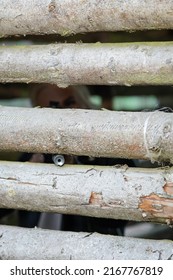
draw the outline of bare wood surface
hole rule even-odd
[[[25,0],[16,0],[12,2],[9,0],[1,0],[0,23],[1,36],[16,35],[20,34],[24,35],[31,34],[60,34],[64,36],[77,33],[100,31],[115,31],[132,30],[155,29],[173,29],[173,3],[169,0],[154,0],[150,1],[132,0],[115,1],[111,0],[102,1],[98,0],[68,0],[64,1],[60,0],[35,0],[29,1]]]
[[[12,151],[59,154],[82,155],[104,157],[150,159],[152,162],[157,161],[169,161],[173,163],[173,114],[158,111],[148,112],[121,112],[98,110],[66,109],[34,108],[24,108],[6,107],[0,106],[0,151]]]
[[[0,82],[21,82],[28,83],[35,82],[42,83],[46,82],[56,84],[61,87],[66,87],[71,84],[76,85],[80,84],[85,85],[99,84],[104,85],[125,85],[129,86],[134,85],[173,85],[173,79],[172,71],[173,63],[173,42],[156,42],[154,43],[133,43],[103,44],[99,43],[93,44],[57,44],[37,46],[15,46],[8,47],[4,46],[0,47]]]
[[[119,167],[108,167],[69,165],[65,165],[62,167],[58,167],[52,164],[44,164],[5,162],[1,161],[0,166],[0,208],[13,208],[30,210],[44,212],[52,212],[72,214],[77,214],[89,216],[140,221],[145,221],[160,222],[168,224],[172,224],[173,216],[173,168],[147,169],[128,168],[127,166]]]
[[[120,259],[129,260],[169,260],[173,259],[173,246],[172,241],[168,241],[140,239],[106,235],[103,235],[95,233],[90,234],[86,233],[65,232],[49,230],[31,229],[4,226],[0,225],[0,258],[5,260],[10,259],[37,259],[76,260],[116,260]]]

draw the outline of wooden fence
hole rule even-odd
[[[0,161],[0,208],[11,208],[72,214],[138,221],[147,221],[172,225],[173,219],[173,169],[169,167],[148,169],[123,167],[66,165],[59,167],[52,165]],[[148,112],[114,112],[106,110],[78,110],[27,108],[13,108],[0,106],[0,150],[40,153],[50,153],[136,159],[146,159],[155,162],[173,162],[173,114],[158,111]],[[0,82],[43,83],[47,82],[56,84],[60,87],[83,84],[126,85],[173,85],[173,42],[147,43],[101,44],[62,44],[0,47]],[[13,3],[9,0],[2,0],[0,14],[0,33],[2,38],[12,35],[28,35],[55,34],[66,35],[84,32],[165,29],[173,29],[173,2],[168,0],[138,1],[110,1],[85,1],[35,0],[31,1],[17,0]],[[172,241],[138,239],[106,235],[82,233],[63,232],[0,226],[0,259],[167,259],[171,259],[173,248]],[[8,246],[9,242],[13,242],[14,246]]]

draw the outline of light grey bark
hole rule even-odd
[[[155,43],[135,43],[103,44],[99,43],[93,44],[63,44],[35,46],[24,46],[8,47],[4,46],[0,47],[0,82],[23,82],[28,83],[33,82],[44,83],[42,82],[54,83],[61,87],[66,87],[71,84],[83,84],[127,85],[127,86],[143,84],[158,85],[158,84],[169,85],[173,84],[173,42]]]
[[[1,0],[0,21],[0,26],[1,36],[15,35],[20,34],[24,35],[29,34],[60,34],[64,36],[82,32],[105,31],[141,30],[146,29],[173,29],[173,3],[169,0],[154,0],[150,1],[144,0],[119,0],[115,1],[111,0],[68,0],[64,1],[60,0],[35,0],[29,1],[25,0]]]
[[[173,219],[173,169],[146,169],[128,168],[127,166],[119,167],[106,167],[67,165],[60,167],[50,164],[42,164],[6,162],[0,162],[0,208],[13,208],[30,210],[44,212],[52,212],[72,214],[118,219],[122,219],[138,221],[150,221],[171,224]]]
[[[5,260],[10,259],[31,259],[72,260],[122,260],[120,259],[129,260],[164,260],[173,259],[173,246],[172,241],[151,240],[105,235],[94,233],[90,234],[86,233],[65,232],[49,230],[31,229],[4,226],[0,225],[0,258]]]
[[[83,155],[99,157],[112,157],[147,159],[153,161],[169,161],[173,163],[173,114],[158,111],[148,112],[120,112],[97,110],[67,109],[33,108],[24,108],[6,107],[0,106],[0,151],[12,151],[61,154],[79,155]]]

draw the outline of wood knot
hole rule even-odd
[[[48,11],[51,12],[53,12],[55,10],[56,6],[55,1],[53,1],[55,0],[51,1],[48,7]]]

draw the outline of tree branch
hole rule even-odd
[[[31,229],[4,226],[0,225],[0,259],[37,259],[76,260],[98,260],[102,259],[107,260],[160,260],[160,259],[164,260],[173,259],[172,254],[173,248],[172,241],[150,240],[107,235],[108,236],[95,233],[88,235],[88,233],[82,233],[66,232],[49,230]]]
[[[147,112],[121,112],[94,110],[70,109],[31,108],[24,108],[6,107],[0,106],[0,150],[5,151],[14,151],[40,153],[64,154],[75,155],[82,155],[98,157],[104,157],[148,159],[152,161],[164,161],[173,163],[173,114],[159,111]]]
[[[58,34],[65,36],[77,33],[103,31],[143,30],[146,29],[173,29],[173,6],[172,1],[166,0],[154,0],[150,1],[132,0],[115,1],[109,0],[104,1],[96,0],[85,0],[81,1],[75,0],[68,0],[64,1],[58,0],[34,0],[30,1],[18,0],[12,3],[10,0],[1,0],[0,20],[1,36],[35,34]],[[8,11],[5,14],[4,11]]]
[[[58,167],[52,164],[44,164],[5,162],[0,162],[0,208],[13,208],[44,212],[51,212],[71,214],[118,219],[132,220],[137,221],[148,221],[172,224],[173,218],[173,168],[157,169],[148,169],[128,168],[127,166],[119,167],[97,167],[73,165],[65,165],[62,167]]]
[[[22,82],[26,83],[35,82],[42,83],[46,82],[56,84],[60,87],[66,87],[72,84],[85,84],[125,85],[129,86],[134,85],[172,85],[173,49],[173,45],[171,42],[155,43],[135,43],[103,44],[99,43],[93,44],[64,44],[33,46],[0,47],[0,82]]]

